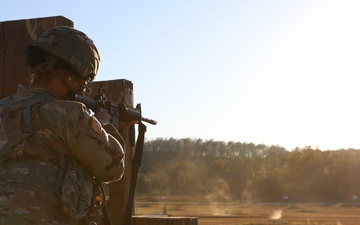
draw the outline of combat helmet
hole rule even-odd
[[[80,31],[70,27],[66,26],[59,26],[57,27],[51,28],[44,32],[31,46],[38,47],[52,55],[45,61],[46,67],[53,66],[59,58],[67,63],[82,77],[86,77],[90,76],[93,81],[98,70],[100,59],[98,51],[94,43],[87,35]],[[36,69],[41,70],[41,67]]]

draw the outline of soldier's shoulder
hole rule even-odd
[[[55,101],[51,101],[44,104],[42,105],[40,110],[47,113],[52,114],[56,113],[56,114],[60,113],[65,115],[70,113],[73,114],[81,114],[85,112],[87,110],[85,105],[82,103],[74,101],[60,100],[53,100]]]
[[[80,102],[76,101],[64,100],[56,100],[54,101],[53,102],[53,103],[63,107],[84,107],[84,104]]]
[[[66,109],[68,108],[73,109],[78,108],[82,108],[86,106],[83,103],[75,101],[63,100],[55,100],[50,102],[49,101],[48,105],[54,107],[61,107]]]

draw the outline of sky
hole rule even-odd
[[[54,3],[42,0],[4,0],[0,9],[0,22],[54,16],[63,16],[73,21],[75,28],[84,32],[95,42],[101,57],[100,66],[96,81],[123,79],[132,81],[134,88],[134,103],[141,103],[143,116],[157,120],[157,125],[147,125],[146,140],[174,138],[179,139],[185,138],[221,141],[229,141],[281,146],[290,150],[307,146],[323,150],[332,150],[352,148],[360,149],[360,77],[360,1],[356,0],[196,0],[148,0],[126,1],[121,0],[107,1],[74,1],[65,0]]]

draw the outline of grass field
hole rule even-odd
[[[360,203],[335,203],[331,204],[327,203],[269,203],[265,204],[257,203],[202,203],[171,201],[147,202],[138,199],[135,203],[135,215],[162,216],[170,216],[198,217],[198,225],[259,225],[278,224],[301,225],[360,225]]]

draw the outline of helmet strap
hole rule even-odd
[[[85,92],[88,96],[89,95],[92,93],[92,89],[87,85],[89,84],[85,84]]]

